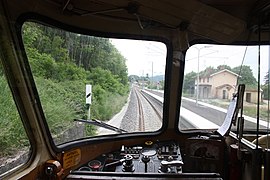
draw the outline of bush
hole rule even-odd
[[[21,149],[25,147],[29,147],[29,142],[27,138],[26,139],[26,134],[24,129],[19,115],[12,97],[11,94],[9,87],[4,77],[0,75],[0,87],[1,91],[0,102],[0,118],[1,116],[0,125],[0,156],[4,155],[13,154],[19,149]]]

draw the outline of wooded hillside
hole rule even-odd
[[[78,118],[87,118],[87,106],[85,103],[85,84],[92,84],[92,93],[91,118],[95,118],[101,120],[109,120],[115,113],[119,112],[127,99],[129,88],[126,60],[120,53],[111,43],[109,39],[76,34],[34,23],[28,22],[23,25],[22,30],[22,36],[24,45],[39,95],[44,114],[48,123],[52,136],[55,137],[75,125],[73,119]],[[0,85],[2,92],[6,96],[1,96],[2,100],[0,104],[1,111],[0,136],[0,156],[6,154],[11,154],[24,146],[28,147],[28,142],[22,125],[5,78],[0,67]],[[86,125],[86,136],[90,136],[95,135],[95,127]]]
[[[69,106],[74,111],[68,110],[81,118],[86,118],[85,109],[85,84],[92,84],[93,88],[92,96],[93,102],[91,108],[92,114],[92,118],[96,118],[102,120],[108,120],[123,106],[128,92],[128,79],[127,68],[125,62],[126,60],[115,47],[111,44],[109,39],[77,34],[32,23],[26,23],[23,27],[23,37],[26,50],[35,79],[39,78],[36,82],[41,82],[37,86],[41,96],[41,102],[46,102],[50,96],[46,92],[42,93],[42,87],[44,82],[46,82],[62,90],[64,88],[68,95],[67,97],[63,97]],[[58,113],[54,111],[45,113],[55,115]],[[74,119],[75,116],[71,116],[70,119]],[[56,97],[59,92],[55,91]],[[56,119],[61,119],[61,117],[57,117]],[[50,107],[42,107],[46,109]],[[53,103],[58,105],[58,102]],[[42,81],[40,78],[46,80]]]

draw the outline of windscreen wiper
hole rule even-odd
[[[111,125],[105,123],[99,120],[94,119],[92,120],[76,119],[73,120],[76,121],[90,124],[98,126],[104,128],[120,133],[127,132],[129,131],[126,131],[120,128],[115,127]]]

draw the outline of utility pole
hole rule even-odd
[[[200,52],[201,49],[206,48],[213,47],[211,46],[204,46],[199,48],[194,46],[195,50],[196,48],[198,52],[197,55],[197,77],[196,92],[196,106],[198,106],[199,92],[199,66]]]
[[[152,88],[154,84],[153,73],[153,60],[152,62]]]

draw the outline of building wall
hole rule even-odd
[[[237,81],[237,77],[234,75],[228,72],[225,71],[221,73],[215,75],[210,78],[210,83],[211,81],[212,87],[211,94],[212,98],[222,98],[223,94],[223,90],[227,90],[228,94],[228,98],[230,99],[231,98],[233,93],[234,93],[234,88],[229,89],[229,91],[226,87],[220,88],[222,89],[217,89],[217,87],[219,87],[225,84],[228,84],[232,86],[235,86]]]
[[[199,88],[199,98],[204,99],[212,98],[211,97],[211,93],[210,95],[211,90],[211,86],[204,85],[200,85]]]
[[[246,90],[244,96],[244,101],[251,103],[257,103],[258,96],[257,91],[252,91]],[[261,95],[263,93],[260,93],[260,102],[262,100]]]
[[[227,88],[227,86],[225,86],[225,87],[217,89],[216,90],[216,97],[214,98],[223,99],[232,99],[234,92],[235,94],[235,89],[230,87],[231,88]],[[225,97],[223,92],[223,91],[225,91]]]
[[[233,95],[236,91],[235,87],[237,80],[237,76],[234,74],[227,71],[222,71],[224,72],[216,73],[209,77],[200,77],[199,82],[199,98],[205,99],[208,98],[229,99],[232,99]],[[257,91],[255,90],[247,90],[246,88],[244,96],[244,101],[252,103],[257,103],[257,97],[258,99]],[[260,102],[262,99],[262,91],[260,94]],[[196,87],[197,82],[195,80],[195,89]]]

